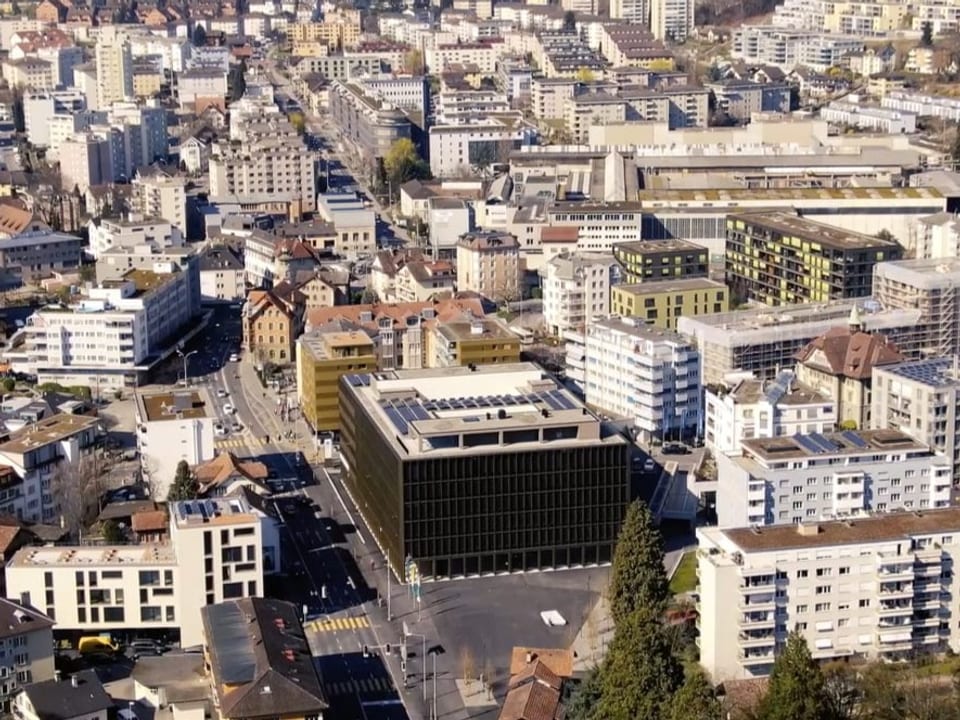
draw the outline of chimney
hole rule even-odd
[[[77,688],[79,687],[79,681],[78,676],[75,674],[71,676],[71,683],[72,687]]]
[[[525,662],[528,664],[532,662],[533,660],[533,655],[531,652],[527,652],[525,658]]]

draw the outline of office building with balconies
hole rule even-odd
[[[810,522],[836,518],[856,518],[871,512],[884,512],[900,510],[921,511],[946,507],[950,504],[953,462],[901,431],[885,429],[818,433],[741,440],[741,456],[717,455],[718,485],[718,526],[725,527]]]
[[[589,324],[585,336],[585,397],[588,405],[612,416],[632,419],[639,437],[646,441],[694,437],[700,433],[702,414],[700,383],[700,358],[695,346],[674,332],[651,327],[642,320],[630,318],[613,318]]]
[[[815,661],[848,660],[891,661],[914,660],[918,654],[956,652],[960,647],[957,619],[960,612],[960,577],[954,569],[960,553],[960,508],[917,512],[903,512],[854,520],[723,529],[713,527],[698,529],[699,633],[700,662],[714,683],[769,675],[775,656],[795,628],[804,636]]]
[[[608,432],[599,419],[538,367],[528,363],[382,372],[372,375],[345,375],[340,382],[342,457],[345,485],[396,573],[408,557],[415,561],[424,577],[447,578],[609,563],[629,498],[629,445],[621,434]]]

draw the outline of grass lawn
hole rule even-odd
[[[669,584],[670,591],[675,595],[695,590],[697,583],[696,571],[697,567],[696,551],[691,551],[684,554],[675,572],[671,578]]]

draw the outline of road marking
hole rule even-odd
[[[307,624],[307,627],[315,632],[334,632],[359,629],[370,627],[369,619],[365,616],[351,617],[334,618],[326,620],[315,620]]]
[[[324,687],[328,696],[333,696],[348,695],[356,693],[391,693],[395,691],[392,683],[389,678],[383,677],[373,679],[351,680],[328,683],[325,683]],[[377,701],[371,701],[366,704],[371,704]]]
[[[233,438],[218,440],[215,441],[215,447],[223,449],[239,449],[245,447],[254,447],[263,445],[263,439],[253,436],[246,436],[239,438]]]

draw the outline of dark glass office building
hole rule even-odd
[[[416,561],[423,577],[449,577],[574,566],[609,562],[629,497],[629,445],[622,437],[604,432],[598,419],[533,365],[516,365],[397,371],[371,376],[348,375],[341,379],[342,453],[346,485],[396,568],[408,557]],[[449,388],[463,388],[464,395],[451,396]]]

